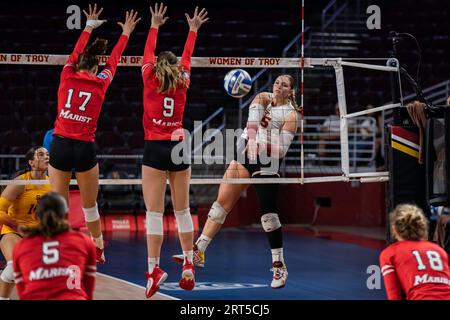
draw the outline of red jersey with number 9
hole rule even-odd
[[[102,71],[97,75],[92,75],[83,71],[76,71],[75,68],[79,55],[82,53],[88,42],[90,33],[85,31],[81,35],[73,52],[69,58],[61,73],[60,84],[58,91],[58,108],[53,135],[59,135],[68,138],[85,141],[94,142],[97,123],[104,100],[106,91],[113,78],[121,55],[126,46],[128,39],[126,35],[121,35]]]
[[[142,69],[142,73],[144,88],[143,96],[144,108],[143,123],[145,136],[144,140],[182,140],[184,136],[182,125],[183,117],[186,101],[186,95],[190,80],[190,71],[191,59],[197,34],[190,30],[185,45],[180,64],[182,68],[180,76],[186,79],[186,86],[182,86],[181,82],[174,92],[158,93],[159,81],[153,71],[156,62],[155,53],[158,29],[151,28],[147,38],[143,60]]]
[[[380,263],[381,271],[383,275],[388,299],[393,300],[400,300],[404,298],[408,300],[450,300],[450,282],[449,259],[448,255],[441,247],[434,243],[427,241],[405,241],[396,242],[383,250],[380,256]]]
[[[22,239],[13,249],[13,266],[18,295],[20,300],[91,300],[93,296],[96,268],[96,250],[92,240],[87,236],[77,231],[67,231],[49,238],[42,236],[33,236]]]

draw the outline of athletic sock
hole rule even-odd
[[[96,247],[102,249],[104,249],[104,245],[102,233],[99,237],[95,238],[94,237],[92,238]]]
[[[148,269],[150,274],[152,273],[156,265],[159,265],[160,259],[160,257],[157,257],[151,258],[149,256],[148,261]]]
[[[283,264],[284,265],[283,248],[277,248],[275,249],[271,249],[272,257],[272,262],[279,261],[281,261]]]
[[[192,265],[193,261],[193,250],[188,250],[190,251],[183,251],[184,258],[185,257],[183,265],[184,264],[187,262],[191,263]]]
[[[201,252],[205,252],[212,239],[207,236],[203,234],[201,234],[201,235],[196,242],[197,247]]]

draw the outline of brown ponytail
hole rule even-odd
[[[20,227],[20,231],[29,236],[42,235],[48,237],[52,237],[56,235],[69,230],[69,224],[64,220],[59,217],[55,211],[47,210],[43,216],[38,227],[26,227],[24,226]]]
[[[107,40],[97,38],[83,53],[79,55],[76,67],[76,71],[83,70],[90,70],[99,64],[99,60],[97,56],[105,53],[107,49]]]
[[[177,58],[172,52],[168,51],[164,51],[159,54],[157,60],[156,65],[153,69],[153,71],[156,75],[159,81],[158,93],[167,93],[174,92],[180,83],[184,88],[187,84],[187,80],[181,76],[181,69],[177,62]]]
[[[66,200],[60,195],[53,192],[49,192],[39,199],[36,208],[36,215],[39,219],[39,225],[36,227],[30,227],[20,226],[18,230],[29,236],[42,235],[48,237],[52,237],[70,229],[70,227],[65,217],[68,210]]]

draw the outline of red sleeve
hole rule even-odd
[[[88,253],[87,264],[85,270],[83,278],[83,282],[85,290],[89,300],[92,300],[94,291],[95,283],[96,269],[97,271],[96,262],[96,250],[92,240],[87,237],[85,240],[86,244]]]
[[[399,279],[398,279],[394,263],[393,262],[393,257],[388,248],[383,251],[380,256],[380,266],[381,270],[384,280],[385,287],[388,300],[402,300],[403,298],[402,291]]]
[[[121,35],[117,43],[113,49],[110,56],[109,57],[102,72],[97,76],[102,79],[109,80],[107,83],[111,82],[114,76],[121,56],[127,44],[129,38],[125,35]]]
[[[157,28],[150,28],[146,42],[143,59],[142,66],[142,74],[151,66],[155,64],[156,59],[155,58],[155,52],[157,40],[158,30]]]
[[[19,242],[18,244],[16,244],[13,250],[13,267],[15,280],[16,288],[19,298],[20,298],[24,290],[24,284],[22,272],[21,270],[19,261],[20,257],[20,250],[21,246]]]
[[[84,50],[89,40],[91,32],[83,31],[80,36],[71,55],[69,57],[64,67],[64,68],[68,66],[74,67],[77,62],[78,58],[78,57]]]
[[[191,58],[194,50],[197,33],[190,30],[185,44],[184,49],[181,60],[181,65],[184,69],[184,70],[189,72],[191,67]]]

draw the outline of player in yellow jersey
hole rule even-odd
[[[14,287],[14,277],[12,261],[13,259],[12,255],[14,246],[23,238],[17,228],[18,225],[22,225],[32,227],[38,224],[35,213],[37,202],[40,197],[51,190],[50,184],[40,185],[35,185],[31,184],[19,185],[11,184],[5,188],[0,197],[0,224],[3,224],[0,236],[0,248],[7,262],[7,264],[0,276],[0,300],[4,299],[8,299]],[[19,173],[15,180],[48,180],[46,173],[49,161],[49,153],[44,147],[38,146],[30,149],[25,156],[28,165],[28,169],[24,172]]]

